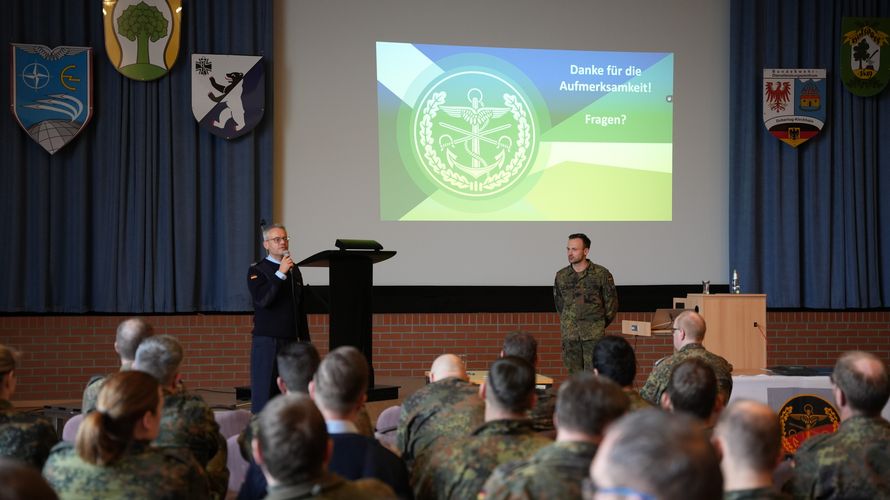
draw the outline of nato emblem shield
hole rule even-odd
[[[179,53],[182,9],[181,0],[102,0],[106,51],[113,66],[122,74],[132,79],[145,81],[157,79],[167,74],[175,62]]]
[[[798,146],[818,134],[823,127],[826,116],[826,69],[764,69],[763,78],[763,121],[771,135],[794,147]]]
[[[265,103],[264,98],[265,80],[262,56],[225,55],[215,54],[193,54],[191,62],[192,80],[192,108],[194,116],[201,126],[218,136],[228,139],[232,139],[250,132],[263,117]]]
[[[864,96],[871,96],[879,93],[886,85],[890,77],[890,55],[885,62],[881,54],[890,54],[885,47],[890,39],[890,18],[843,18],[842,22],[841,59],[841,78],[844,85],[853,95]]]
[[[43,45],[11,44],[11,111],[22,128],[49,153],[53,154],[74,138],[88,124],[93,112],[91,69],[91,47],[62,46],[51,49]]]

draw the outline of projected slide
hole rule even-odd
[[[557,51],[553,50],[474,47],[377,42],[377,66],[380,188],[380,215],[382,220],[527,221],[666,221],[672,218],[672,129],[673,53]]]

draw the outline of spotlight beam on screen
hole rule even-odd
[[[380,219],[386,221],[668,221],[672,219],[673,54],[652,52],[602,52],[503,48],[376,42],[380,197]]]

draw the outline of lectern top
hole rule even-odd
[[[330,267],[332,262],[340,260],[368,259],[372,265],[388,259],[395,255],[396,251],[356,250],[326,250],[317,253],[297,263],[297,267]]]

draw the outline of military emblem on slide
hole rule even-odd
[[[779,416],[781,427],[783,448],[786,453],[793,454],[805,440],[816,435],[836,432],[840,422],[837,411],[829,402],[821,397],[809,394],[796,396],[788,400],[779,410]]]
[[[19,44],[12,43],[11,48],[11,111],[22,128],[49,153],[53,154],[77,136],[89,122],[93,112],[91,71],[92,51],[90,47],[61,46],[51,49],[43,45]]]
[[[146,81],[158,79],[167,74],[175,62],[179,53],[182,9],[181,0],[103,0],[102,4],[106,50],[108,57],[115,68],[123,75],[132,79]]]
[[[794,147],[796,147],[817,135],[823,127],[826,117],[826,69],[764,69],[763,78],[763,121],[771,135]]]
[[[193,54],[191,60],[192,82],[192,106],[193,114],[201,126],[215,135],[229,140],[248,133],[260,122],[263,116],[265,103],[264,99],[265,81],[262,56],[225,55],[213,54]]]
[[[882,54],[888,54],[882,48],[888,44],[890,28],[890,18],[842,18],[842,46],[840,51],[841,57],[841,78],[844,85],[853,95],[866,96],[875,95],[882,91],[890,78],[890,61],[882,61]]]
[[[479,71],[463,71],[452,74],[447,74],[435,80],[418,104],[413,127],[413,140],[416,153],[427,174],[437,184],[450,192],[469,197],[484,197],[494,195],[510,188],[526,174],[534,158],[536,142],[536,130],[533,115],[525,97],[511,84],[496,75]]]

